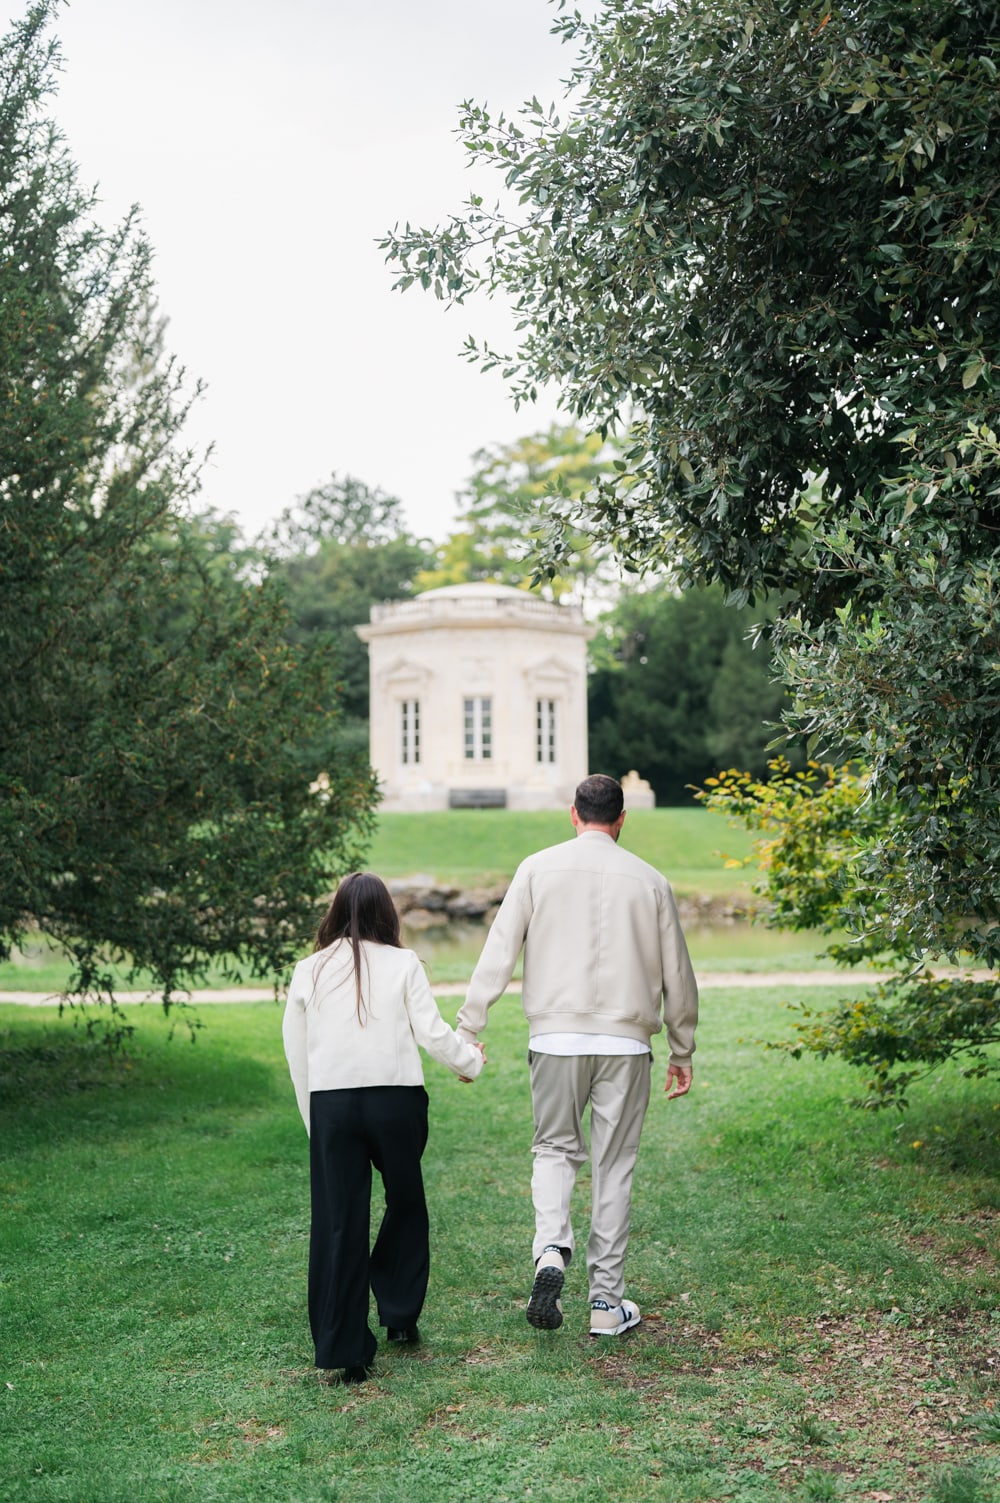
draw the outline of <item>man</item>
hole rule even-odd
[[[639,1307],[624,1296],[624,1263],[629,1230],[632,1176],[650,1091],[651,1036],[665,1026],[671,1051],[666,1080],[667,1100],[690,1091],[698,990],[670,886],[657,870],[617,845],[625,817],[621,785],[610,777],[594,774],[579,784],[570,813],[577,837],[527,858],[519,867],[489,933],[457,1020],[457,1031],[473,1042],[486,1025],[488,1009],[506,990],[523,945],[522,1005],[530,1026],[529,1057],[534,1121],[532,1191],[535,1214],[534,1277],[526,1318],[538,1330],[562,1325],[561,1291],[574,1246],[569,1206],[576,1174],[587,1155],[581,1120],[588,1101],[591,1109],[592,1211],[587,1253],[591,1336],[618,1335],[640,1323]]]

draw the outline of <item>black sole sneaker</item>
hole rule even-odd
[[[557,1329],[563,1322],[563,1314],[560,1303],[560,1296],[564,1282],[565,1275],[562,1269],[552,1265],[539,1268],[536,1273],[526,1312],[527,1322],[536,1329],[545,1330]]]

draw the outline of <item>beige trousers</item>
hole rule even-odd
[[[573,1252],[574,1244],[569,1207],[577,1172],[588,1156],[582,1120],[588,1101],[591,1111],[592,1208],[587,1253],[589,1298],[619,1304],[624,1294],[624,1266],[630,1223],[632,1178],[650,1092],[651,1054],[558,1056],[531,1051],[529,1058],[534,1119],[532,1191],[536,1228],[532,1251],[536,1261],[546,1246],[555,1245]]]

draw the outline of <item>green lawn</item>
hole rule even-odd
[[[29,991],[49,995],[59,993],[68,987],[72,968],[65,956],[44,937],[36,933],[23,938],[20,947],[13,952],[11,959],[0,963],[0,991]],[[108,966],[118,989],[139,991],[156,989],[153,977],[141,970],[134,977],[126,964]],[[238,984],[233,978],[232,968],[220,960],[209,967],[204,980],[199,985],[215,988],[223,988]],[[244,972],[242,978],[243,984],[266,985],[271,981],[255,981]]]
[[[400,877],[424,872],[442,882],[460,885],[510,878],[520,861],[537,849],[573,837],[568,812],[544,811],[525,813],[503,810],[456,810],[429,814],[381,813],[370,856],[370,868],[384,877]],[[628,812],[620,843],[665,873],[678,893],[747,893],[747,873],[724,868],[723,855],[739,859],[749,854],[752,839],[747,832],[731,828],[723,818],[698,808],[669,808]]]
[[[380,1352],[373,1382],[357,1390],[322,1384],[312,1368],[305,1308],[308,1182],[305,1141],[281,1055],[276,1005],[204,1008],[197,1042],[173,1038],[155,1007],[140,1009],[135,1057],[110,1061],[49,1009],[0,1008],[0,1361],[0,1503],[447,1503],[539,1499],[557,1503],[775,1503],[833,1499],[993,1503],[1000,1494],[1000,1290],[997,1278],[1000,1154],[995,1090],[950,1072],[917,1091],[907,1117],[858,1115],[844,1104],[855,1082],[840,1064],[792,1063],[749,1042],[783,1028],[783,990],[706,992],[694,1091],[685,1102],[652,1101],[638,1171],[628,1288],[648,1317],[633,1336],[600,1345],[587,1339],[583,1276],[575,1264],[567,1279],[565,1328],[536,1335],[522,1317],[530,1276],[529,1113],[523,1019],[512,999],[496,1006],[487,1035],[491,1063],[481,1082],[466,1088],[429,1063],[432,1129],[426,1164],[435,1257],[421,1349]]]
[[[573,836],[568,814],[556,811],[523,813],[501,810],[461,810],[430,814],[381,814],[367,865],[386,879],[424,873],[445,885],[468,886],[498,882],[511,876],[520,861],[534,850]],[[723,855],[734,858],[749,854],[751,837],[744,831],[731,829],[723,818],[696,808],[629,812],[621,842],[665,873],[679,895],[750,896],[746,870],[725,869]],[[0,962],[0,990],[56,993],[68,985],[70,970],[65,960],[40,937],[32,936],[9,962]],[[771,935],[742,926],[719,944],[733,952],[733,968],[808,964],[818,945],[810,938]],[[438,981],[467,978],[481,944],[481,935],[473,933],[457,944],[450,940],[435,973]],[[125,966],[111,967],[120,988],[142,989],[153,984],[142,974],[129,981]],[[225,964],[212,966],[203,984],[214,987],[233,984]],[[433,933],[415,940],[416,948],[435,956],[443,948]],[[747,967],[740,964],[740,951],[747,955]]]
[[[827,940],[824,936],[809,932],[799,934],[770,930],[763,926],[740,922],[706,926],[688,925],[685,932],[694,964],[699,973],[722,972],[777,972],[824,969],[832,969],[830,962],[822,957]],[[481,951],[486,931],[481,925],[452,926],[446,931],[430,929],[404,938],[427,965],[432,982],[462,982],[468,980]],[[519,961],[514,976],[521,977]]]
[[[822,957],[827,940],[820,934],[783,932],[744,922],[687,927],[686,934],[693,961],[699,972],[726,971],[754,972],[828,969],[831,963]],[[411,934],[404,930],[404,941],[417,951],[435,982],[467,982],[481,951],[487,929],[480,924],[466,923]],[[0,992],[34,992],[43,996],[57,994],[69,985],[70,965],[39,936],[33,936],[8,962],[0,963]],[[123,989],[153,988],[150,977],[130,979],[123,967],[118,972],[119,986]],[[205,985],[226,988],[233,983],[222,965],[210,969]],[[271,984],[275,977],[255,984]],[[288,976],[275,978],[283,984]],[[520,977],[520,962],[515,975]]]

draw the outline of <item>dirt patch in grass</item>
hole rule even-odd
[[[495,1367],[502,1364],[506,1359],[506,1354],[498,1351],[494,1345],[479,1345],[464,1354],[462,1361],[468,1366]]]
[[[763,1341],[744,1331],[731,1338],[692,1324],[646,1321],[632,1344],[601,1357],[600,1372],[606,1382],[625,1385],[655,1405],[693,1379],[701,1380],[703,1397],[718,1388],[719,1414],[702,1425],[709,1445],[728,1451],[731,1465],[800,1477],[803,1466],[860,1479],[885,1462],[923,1469],[968,1462],[984,1449],[974,1421],[977,1414],[1000,1412],[1000,1358],[996,1330],[986,1313],[957,1309],[921,1323],[901,1324],[881,1312],[784,1320],[780,1341]],[[648,1361],[648,1347],[663,1349],[664,1365],[658,1372]],[[646,1349],[637,1363],[639,1342]]]
[[[204,1432],[199,1451],[188,1459],[194,1463],[217,1465],[232,1460],[247,1448],[252,1452],[265,1445],[284,1440],[286,1433],[284,1426],[269,1424],[252,1417],[244,1421],[212,1421],[199,1428]]]
[[[908,1238],[909,1245],[928,1255],[948,1273],[970,1275],[994,1275],[999,1267],[997,1249],[1000,1244],[1000,1210],[984,1208],[955,1218],[953,1223],[946,1223],[939,1230],[914,1235]]]

